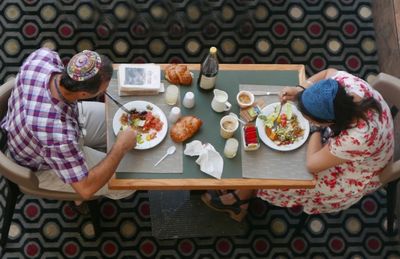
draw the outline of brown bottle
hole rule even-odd
[[[217,75],[219,70],[219,66],[217,56],[217,51],[216,47],[211,47],[209,51],[209,53],[201,65],[200,72],[198,80],[198,84],[199,90],[204,91],[210,91],[214,89],[215,87]]]

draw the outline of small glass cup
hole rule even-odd
[[[234,138],[230,138],[228,139],[227,140],[224,149],[224,153],[225,157],[230,158],[234,158],[236,156],[239,144],[238,140]]]
[[[174,105],[176,104],[178,99],[179,91],[178,87],[175,85],[169,85],[166,90],[165,95],[165,100],[168,105]]]

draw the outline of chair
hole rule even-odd
[[[6,199],[6,204],[4,214],[3,226],[1,228],[1,237],[0,244],[4,251],[7,242],[9,229],[18,197],[22,194],[32,195],[40,198],[70,201],[83,200],[78,194],[40,189],[38,185],[38,180],[34,172],[17,164],[5,155],[6,145],[6,135],[0,131],[0,173],[5,179],[8,189],[8,193]],[[8,100],[15,83],[15,79],[13,79],[0,86],[0,122],[4,116],[6,116]],[[88,201],[88,205],[96,236],[100,235],[100,227],[99,210],[96,198],[99,197],[93,197],[92,200]]]
[[[400,164],[400,117],[397,116],[400,109],[400,79],[397,78],[384,73],[380,73],[371,85],[373,88],[379,92],[388,104],[390,108],[394,123],[395,143],[395,150],[392,163],[390,163],[380,175],[380,181],[386,190],[387,194],[386,196],[387,202],[387,229],[389,234],[394,234],[395,219],[397,218],[397,228],[400,233]],[[302,213],[299,220],[298,226],[295,231],[295,234],[299,234],[302,228],[306,225],[310,218],[310,215]]]
[[[389,105],[394,122],[395,148],[393,159],[393,163],[388,165],[380,176],[380,180],[383,186],[384,185],[387,192],[387,228],[389,233],[393,234],[395,220],[397,217],[397,228],[400,233],[400,186],[400,145],[399,147],[400,139],[400,117],[397,116],[400,108],[400,79],[381,72],[371,86],[378,91]]]

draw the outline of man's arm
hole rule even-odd
[[[114,173],[126,152],[133,148],[136,144],[136,138],[137,132],[129,127],[118,134],[117,139],[111,150],[104,159],[90,170],[87,177],[78,182],[72,183],[71,185],[74,189],[82,198],[87,199],[91,198],[95,193],[107,183]]]

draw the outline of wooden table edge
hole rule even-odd
[[[128,189],[137,190],[196,190],[219,189],[277,189],[281,188],[302,189],[315,188],[316,180],[288,180],[282,181],[282,179],[250,179],[246,178],[230,179],[220,179],[222,180],[214,179],[118,179],[114,177],[108,182],[109,189],[116,190],[124,190]]]
[[[316,180],[288,180],[282,181],[282,179],[249,179],[245,178],[231,179],[157,179],[117,179],[114,174],[108,183],[109,189],[116,190],[124,190],[128,189],[137,190],[194,190],[217,189],[257,189],[261,188],[265,189],[288,188],[314,188],[316,184]],[[265,70],[298,71],[299,81],[300,85],[305,82],[305,66],[301,64],[219,64],[220,70]],[[190,70],[200,70],[200,64],[186,64]],[[168,64],[159,64],[163,70]],[[120,64],[113,64],[114,69],[118,68]]]

